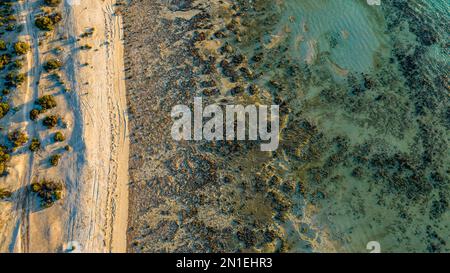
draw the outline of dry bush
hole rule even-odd
[[[17,148],[22,146],[28,142],[28,135],[23,131],[18,129],[11,132],[8,134],[8,138],[10,142],[11,141],[13,145],[14,148]]]
[[[0,176],[2,176],[6,174],[6,170],[7,168],[6,164],[9,162],[11,157],[7,147],[0,145]]]
[[[37,138],[33,138],[31,142],[30,148],[29,146],[30,151],[34,152],[39,150],[41,147],[41,143],[39,139]]]
[[[35,21],[35,25],[40,29],[46,31],[50,31],[54,29],[55,25],[61,21],[62,20],[62,16],[61,13],[57,12],[56,13],[50,14],[45,15],[37,17]]]
[[[47,127],[49,129],[53,128],[58,124],[59,116],[55,115],[50,115],[46,117],[45,118],[43,121],[43,125]]]
[[[61,158],[61,155],[57,154],[53,155],[50,158],[50,162],[52,166],[56,166],[58,165]]]
[[[10,108],[9,104],[5,102],[0,102],[0,119],[2,118],[9,112]]]
[[[31,184],[31,188],[32,192],[37,193],[39,197],[41,200],[41,206],[46,208],[50,207],[56,202],[62,198],[63,188],[63,187],[62,183],[53,181],[51,180],[43,179],[38,182],[37,182]]]
[[[56,132],[54,136],[54,141],[57,142],[63,142],[65,139],[65,135],[64,137],[63,133],[59,132]]]
[[[9,191],[2,188],[0,188],[0,200],[6,199],[11,197],[12,195],[13,194]]]
[[[47,62],[44,66],[45,70],[48,72],[58,69],[62,67],[62,62],[60,60],[56,59],[52,59],[48,61]]]
[[[43,112],[44,111],[57,107],[57,103],[53,95],[45,95],[37,99],[35,103],[41,107]]]

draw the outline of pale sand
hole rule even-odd
[[[77,251],[88,252],[125,252],[128,209],[128,130],[125,93],[121,18],[114,15],[113,0],[82,0],[80,5],[70,6],[65,3],[63,9],[63,21],[59,30],[39,46],[37,42],[43,34],[34,27],[34,15],[38,10],[39,0],[23,1],[20,6],[25,26],[22,37],[30,42],[33,50],[28,56],[28,81],[17,100],[18,104],[23,104],[19,114],[11,123],[11,128],[26,128],[30,138],[38,134],[43,141],[44,148],[39,152],[32,155],[28,152],[14,156],[10,175],[4,181],[14,193],[11,202],[0,202],[0,252],[55,252],[66,251],[71,242],[77,242]],[[59,113],[67,123],[67,128],[62,130],[66,136],[67,142],[74,149],[69,153],[64,153],[59,167],[48,168],[48,157],[63,148],[48,142],[53,133],[62,129],[45,130],[40,123],[31,123],[27,117],[35,99],[52,91],[42,69],[43,63],[50,58],[50,52],[59,36],[69,37],[63,45],[64,51],[62,58],[65,65],[61,73],[72,93],[67,94],[52,92],[57,97],[58,107],[54,113]],[[34,196],[26,192],[29,184],[35,179],[44,178],[64,180],[66,188],[64,199],[48,209],[40,209]],[[94,37],[77,39],[87,28],[95,28]],[[78,48],[85,44],[90,44],[94,49],[84,52]],[[82,66],[86,62],[90,63],[88,67]]]
[[[77,209],[78,219],[73,222],[74,227],[73,234],[69,238],[80,243],[84,252],[103,252],[107,251],[120,252],[126,252],[126,234],[128,211],[128,136],[123,55],[123,38],[121,17],[114,15],[113,0],[106,1],[81,1],[81,5],[65,6],[69,14],[67,25],[74,25],[70,36],[77,37],[87,29],[94,27],[95,31],[93,37],[86,40],[97,51],[91,50],[77,54],[79,58],[74,58],[75,66],[75,77],[73,82],[79,94],[86,94],[80,96],[80,106],[84,121],[84,132],[83,136],[86,147],[86,153],[85,164],[80,185],[83,189],[83,202],[73,204]],[[79,66],[88,61],[93,67],[85,69]],[[87,86],[82,84],[89,81]],[[81,41],[76,45],[80,46]]]

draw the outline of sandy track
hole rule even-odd
[[[27,116],[31,109],[33,100],[34,101],[39,97],[39,90],[38,86],[35,82],[39,79],[42,67],[39,55],[38,34],[33,25],[33,3],[26,1],[22,4],[19,5],[24,12],[26,17],[25,24],[25,30],[30,38],[30,43],[32,48],[31,53],[31,57],[28,61],[28,72],[27,89],[26,93],[28,98],[31,100],[30,103],[25,104],[24,115],[24,120],[26,120]],[[28,163],[27,174],[22,182],[22,209],[21,207],[22,213],[21,238],[21,252],[29,252],[29,248],[30,234],[29,230],[30,220],[30,201],[27,195],[27,191],[30,181],[32,181],[34,162],[34,154],[31,154]],[[36,127],[32,125],[28,127],[28,135],[35,135]]]
[[[85,252],[124,252],[126,248],[126,238],[128,193],[127,189],[128,177],[128,136],[124,79],[123,70],[123,50],[120,17],[114,15],[113,5],[114,1],[84,1],[79,5],[72,6],[66,5],[67,20],[66,24],[71,38],[75,39],[88,28],[96,28],[93,37],[75,44],[71,51],[75,53],[71,59],[73,71],[72,85],[78,94],[79,105],[83,120],[82,126],[85,149],[85,157],[80,175],[83,182],[78,185],[79,198],[83,201],[72,204],[72,216],[70,220],[70,233],[66,241],[77,241]],[[95,49],[86,52],[78,50],[82,42],[89,43]],[[79,68],[85,62],[92,63],[91,68]]]

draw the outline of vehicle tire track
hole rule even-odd
[[[34,136],[36,132],[35,124],[31,121],[29,119],[28,113],[30,112],[33,102],[39,97],[39,91],[38,82],[40,78],[41,71],[40,69],[41,65],[39,49],[39,35],[38,31],[34,26],[34,11],[36,10],[33,5],[35,2],[28,0],[23,2],[19,2],[19,14],[24,14],[24,30],[25,32],[31,47],[31,53],[28,54],[27,63],[27,81],[25,94],[27,103],[25,103],[23,110],[23,119],[28,121],[27,126],[27,132],[29,136]],[[20,211],[20,228],[17,236],[20,237],[20,252],[30,252],[30,209],[32,202],[29,195],[29,185],[32,179],[34,167],[34,154],[30,153],[26,170],[26,174],[21,182],[21,188],[19,196],[17,206],[18,211]]]

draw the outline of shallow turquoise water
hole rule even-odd
[[[292,52],[292,56],[300,56],[304,61],[308,54],[310,41],[317,41],[317,52],[329,52],[331,61],[343,69],[363,72],[371,69],[373,62],[373,53],[383,44],[383,36],[377,28],[378,23],[377,19],[373,17],[371,13],[376,12],[377,7],[368,7],[364,1],[352,1],[344,0],[328,1],[324,0],[314,1],[287,0],[285,4],[286,14],[288,17],[294,17],[296,22],[292,24],[292,34],[297,37],[301,37],[305,42],[301,45],[300,49]]]
[[[359,252],[364,251],[366,243],[373,240],[379,241],[385,251],[450,251],[448,246],[450,215],[448,205],[450,161],[448,111],[449,106],[448,89],[445,85],[449,66],[449,2],[444,0],[425,1],[421,0],[411,1],[382,1],[382,6],[370,6],[364,1],[332,0],[303,1],[299,0],[286,0],[280,5],[281,18],[271,35],[266,37],[266,45],[273,46],[278,38],[289,47],[285,57],[302,67],[302,72],[317,80],[298,81],[299,88],[285,91],[299,95],[289,103],[306,119],[313,123],[326,138],[340,137],[349,141],[349,152],[338,155],[349,158],[331,167],[329,161],[336,153],[324,143],[319,148],[321,155],[317,161],[308,163],[310,170],[326,174],[319,179],[299,173],[309,184],[312,192],[320,192],[329,198],[319,201],[314,197],[305,197],[319,207],[320,211],[314,218],[318,227],[330,233],[338,250]],[[415,165],[412,170],[371,163],[371,157],[391,158],[401,154]],[[354,158],[352,150],[362,146],[370,148],[364,155],[369,161],[359,162]],[[368,88],[359,82],[363,78],[369,78],[375,85]],[[430,178],[436,170],[444,178],[438,182]],[[353,175],[355,169],[361,170],[363,174],[360,178]],[[435,216],[435,207],[439,208],[439,217]],[[287,79],[293,86],[296,79]],[[324,97],[324,91],[331,95]]]

